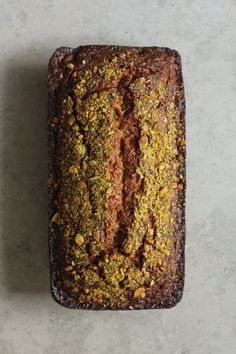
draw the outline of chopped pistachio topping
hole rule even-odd
[[[109,307],[128,301],[127,294],[131,290],[133,301],[142,301],[147,296],[148,288],[158,283],[167,270],[167,259],[171,254],[173,247],[174,218],[175,194],[184,187],[179,181],[183,180],[183,174],[175,175],[181,163],[178,156],[177,139],[183,133],[177,131],[176,120],[178,113],[175,107],[175,103],[168,98],[168,85],[166,81],[158,79],[156,74],[145,77],[141,76],[128,85],[126,91],[132,92],[134,118],[138,121],[139,136],[136,148],[140,155],[135,174],[142,181],[140,189],[134,195],[136,205],[130,227],[125,232],[119,218],[119,212],[111,214],[111,209],[122,205],[122,183],[123,174],[115,175],[115,171],[119,171],[123,168],[121,145],[126,132],[122,130],[122,122],[125,118],[125,93],[120,92],[118,85],[126,73],[125,62],[126,54],[122,53],[118,56],[113,57],[110,62],[106,61],[89,69],[84,69],[83,73],[72,74],[73,84],[72,93],[64,95],[61,100],[61,114],[58,123],[58,153],[57,166],[60,176],[58,211],[52,218],[52,222],[56,223],[62,230],[65,254],[65,274],[62,280],[80,303],[97,302]],[[97,90],[97,82],[112,83]],[[107,230],[113,233],[111,240],[107,243]],[[70,62],[67,66],[71,71],[75,65]],[[81,64],[87,64],[84,59]],[[179,142],[184,146],[184,140]],[[167,102],[164,106],[163,99]],[[109,226],[113,222],[115,226]]]

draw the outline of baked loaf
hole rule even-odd
[[[55,300],[66,307],[90,309],[140,309],[172,307],[181,299],[184,285],[185,195],[185,105],[180,56],[176,51],[165,48],[147,47],[82,46],[75,49],[59,48],[50,59],[48,86],[49,95],[48,114],[49,138],[49,237],[52,293]]]

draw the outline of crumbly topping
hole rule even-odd
[[[130,53],[122,53],[86,69],[80,72],[74,63],[67,64],[72,89],[62,94],[59,116],[54,124],[57,134],[57,155],[56,166],[58,173],[59,184],[56,203],[57,211],[50,220],[57,225],[62,242],[64,262],[62,261],[63,272],[58,281],[70,290],[70,296],[80,303],[95,302],[109,308],[127,303],[134,306],[136,302],[143,301],[153,287],[159,287],[167,274],[175,273],[176,267],[172,256],[175,247],[173,235],[175,231],[176,216],[182,207],[178,202],[178,194],[183,188],[183,161],[179,149],[185,147],[184,135],[179,120],[179,112],[176,103],[178,92],[171,92],[167,74],[162,77],[157,73],[143,72],[135,76],[134,61],[127,59]],[[122,144],[127,137],[127,133],[131,135],[129,142],[135,146],[130,153],[138,152],[138,162],[132,178],[139,182],[133,194],[133,216],[124,211],[129,207],[124,199],[124,183],[126,172],[124,161],[129,155],[123,156],[128,150],[122,149]],[[138,126],[139,136],[124,130],[124,122],[131,106],[133,117]],[[127,229],[123,227],[122,215],[132,221]],[[125,90],[121,90],[121,81],[125,86]],[[86,66],[86,60],[81,63]]]

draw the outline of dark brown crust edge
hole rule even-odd
[[[58,81],[55,75],[60,68],[62,61],[67,57],[80,50],[91,47],[95,48],[104,47],[128,49],[131,47],[89,45],[76,48],[61,47],[55,51],[50,59],[48,69],[48,174],[49,180],[51,177],[55,178],[54,160],[56,144],[56,140],[53,132],[50,128],[50,123],[52,119],[57,113],[57,109],[56,105],[57,99],[57,95]],[[107,310],[98,303],[80,305],[74,300],[69,298],[56,287],[56,266],[58,253],[57,249],[56,234],[53,226],[51,222],[51,218],[55,211],[53,204],[54,197],[56,192],[55,184],[49,184],[48,191],[48,197],[49,239],[48,237],[49,247],[50,277],[50,288],[53,299],[59,304],[67,308],[76,309]],[[142,303],[134,309],[166,309],[174,307],[183,297],[185,269],[185,239],[186,235],[185,208],[182,208],[180,219],[178,222],[181,228],[176,234],[176,238],[180,240],[181,248],[181,253],[179,256],[179,263],[180,267],[179,274],[179,280],[172,295],[165,300],[154,304]],[[178,79],[180,90],[179,102],[180,114],[180,120],[184,128],[184,138],[185,136],[185,115],[186,111],[184,91],[181,62],[181,58],[178,52],[169,48],[151,47],[147,47],[148,49],[152,48],[156,50],[171,53],[175,59],[176,64],[178,68]],[[185,177],[183,192],[183,197],[185,201],[186,185],[186,179]],[[186,177],[186,170],[185,161],[186,155],[183,151],[184,163],[184,173]],[[129,308],[115,308],[111,310],[129,310]],[[135,47],[138,49],[145,49],[145,47]]]

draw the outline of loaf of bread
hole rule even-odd
[[[48,110],[49,142],[48,148],[49,160],[49,237],[52,293],[55,300],[66,307],[90,309],[131,309],[167,308],[174,306],[182,297],[184,282],[185,200],[185,105],[180,56],[176,51],[167,48],[149,47],[82,46],[75,49],[59,48],[50,59],[48,86],[49,95]]]

